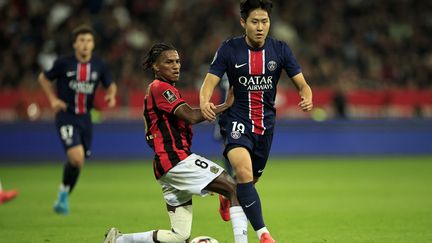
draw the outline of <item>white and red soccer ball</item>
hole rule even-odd
[[[192,239],[190,243],[220,243],[217,240],[209,236],[199,236]]]

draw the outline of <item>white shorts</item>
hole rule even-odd
[[[192,195],[198,195],[205,196],[209,193],[203,189],[222,173],[224,169],[217,164],[205,158],[195,154],[192,154],[180,162],[158,180],[162,188],[164,198],[167,204],[173,206],[178,206],[187,202],[192,199]]]

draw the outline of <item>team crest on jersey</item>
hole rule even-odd
[[[210,172],[215,173],[213,174],[217,174],[219,172],[219,168],[215,166],[211,166],[210,168]]]
[[[164,97],[170,104],[177,100],[177,98],[175,94],[170,90],[166,90],[163,94]]]
[[[98,73],[94,71],[92,72],[91,73],[91,80],[95,81],[95,79],[96,81],[98,77]]]
[[[267,67],[269,71],[273,71],[277,68],[277,64],[276,62],[272,60],[273,61],[270,61],[268,62]]]
[[[241,136],[241,132],[239,131],[232,131],[231,133],[231,137],[234,139],[239,139]]]

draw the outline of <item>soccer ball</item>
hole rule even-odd
[[[190,243],[220,243],[217,240],[209,236],[199,236],[197,237],[193,239],[192,239]]]

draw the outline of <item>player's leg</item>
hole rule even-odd
[[[229,207],[228,212],[229,217],[231,220],[233,229],[234,237],[236,243],[243,243],[247,242],[247,234],[248,222],[247,218],[242,209],[238,201],[237,197],[236,188],[236,184],[233,178],[225,171],[220,175],[208,185],[205,189],[209,191],[216,192],[226,197],[229,201],[231,206]]]
[[[256,139],[254,148],[251,154],[251,158],[253,162],[253,168],[254,184],[257,183],[260,177],[263,173],[268,159],[272,142],[273,134],[265,135],[255,136],[254,139]],[[255,231],[261,243],[275,242],[268,230],[266,226]]]
[[[78,179],[81,169],[84,164],[85,159],[84,152],[84,147],[81,145],[77,145],[67,149],[67,154],[68,160],[65,164],[63,170],[63,175],[62,182],[59,189],[58,197],[54,205],[54,211],[61,214],[65,214],[69,213],[69,202],[68,198],[74,187]]]
[[[257,191],[254,184],[254,178],[252,166],[252,162],[251,157],[249,152],[246,148],[242,147],[234,147],[227,152],[227,155],[236,173],[237,187],[237,195],[240,203],[252,226],[257,233],[259,239],[263,233],[269,233],[265,225],[262,213],[262,209],[260,199]]]
[[[5,202],[9,201],[15,198],[18,194],[17,190],[7,190],[7,191],[2,189],[2,185],[0,180],[0,204],[4,203]]]
[[[144,232],[137,233],[123,234],[118,234],[112,233],[112,239],[107,237],[111,235],[108,233],[105,239],[104,243],[142,243],[165,242],[170,243],[187,242],[190,238],[192,223],[192,199],[184,204],[179,206],[171,206],[167,204],[167,209],[171,224],[171,230],[152,230]],[[109,230],[115,232],[119,230]],[[115,241],[111,240],[115,237]]]
[[[84,165],[85,161],[85,150],[83,145],[76,145],[76,146],[69,148],[67,151],[68,162],[65,164],[63,176],[63,185],[64,185],[69,188],[69,194],[72,192],[76,184],[79,177],[80,172]]]

